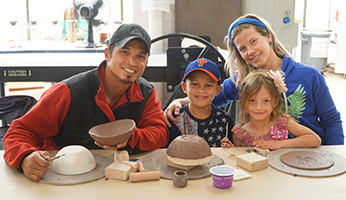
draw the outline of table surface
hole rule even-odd
[[[4,151],[0,151],[0,178],[1,182],[0,193],[0,199],[60,199],[142,199],[233,199],[291,199],[324,199],[346,199],[346,173],[332,177],[316,178],[296,176],[278,171],[269,166],[268,168],[250,173],[252,178],[234,182],[232,188],[224,189],[218,189],[213,186],[212,177],[196,180],[189,180],[187,187],[183,188],[178,188],[174,187],[172,180],[162,179],[158,181],[152,181],[132,183],[128,181],[122,181],[103,178],[92,182],[75,185],[63,186],[45,184],[38,182],[34,182],[28,179],[22,174],[10,168],[3,159],[3,155]],[[212,148],[212,152],[222,158],[226,164],[234,167],[237,169],[242,169],[236,163],[235,158],[230,156],[232,154],[238,155],[246,153],[247,148],[239,147],[227,149]],[[322,150],[336,153],[346,158],[346,146],[326,146],[318,147]],[[106,150],[92,150],[93,153],[103,155],[112,158],[114,151]],[[133,156],[132,158],[142,158],[150,152]]]

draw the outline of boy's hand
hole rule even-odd
[[[224,137],[221,141],[221,147],[223,148],[227,148],[234,147],[234,144],[226,137]]]

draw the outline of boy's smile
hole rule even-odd
[[[206,73],[202,71],[195,71],[190,74],[182,84],[182,89],[187,95],[190,101],[189,105],[189,109],[192,114],[199,119],[203,119],[208,117],[206,112],[211,112],[211,103],[215,96],[220,92],[222,87],[215,81]],[[204,118],[200,118],[197,116],[201,116],[202,114]]]

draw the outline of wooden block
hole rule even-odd
[[[244,154],[237,156],[237,165],[238,165],[250,171],[256,171],[262,169],[267,168],[269,164],[269,159],[262,156],[252,152],[250,153]]]
[[[191,166],[187,166],[176,164],[172,162],[167,159],[166,162],[167,166],[169,166],[180,169],[188,171],[189,170],[195,167],[196,165]]]
[[[113,162],[113,163],[105,168],[105,177],[113,179],[122,180],[126,181],[129,177],[129,175],[131,171],[132,168],[130,166],[117,162]]]

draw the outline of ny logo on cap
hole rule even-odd
[[[142,37],[143,37],[143,36],[140,31],[139,29],[135,29],[131,31],[130,34],[132,35],[136,35]]]
[[[199,59],[197,62],[199,67],[202,67],[204,63],[207,63],[207,60],[205,59]]]

